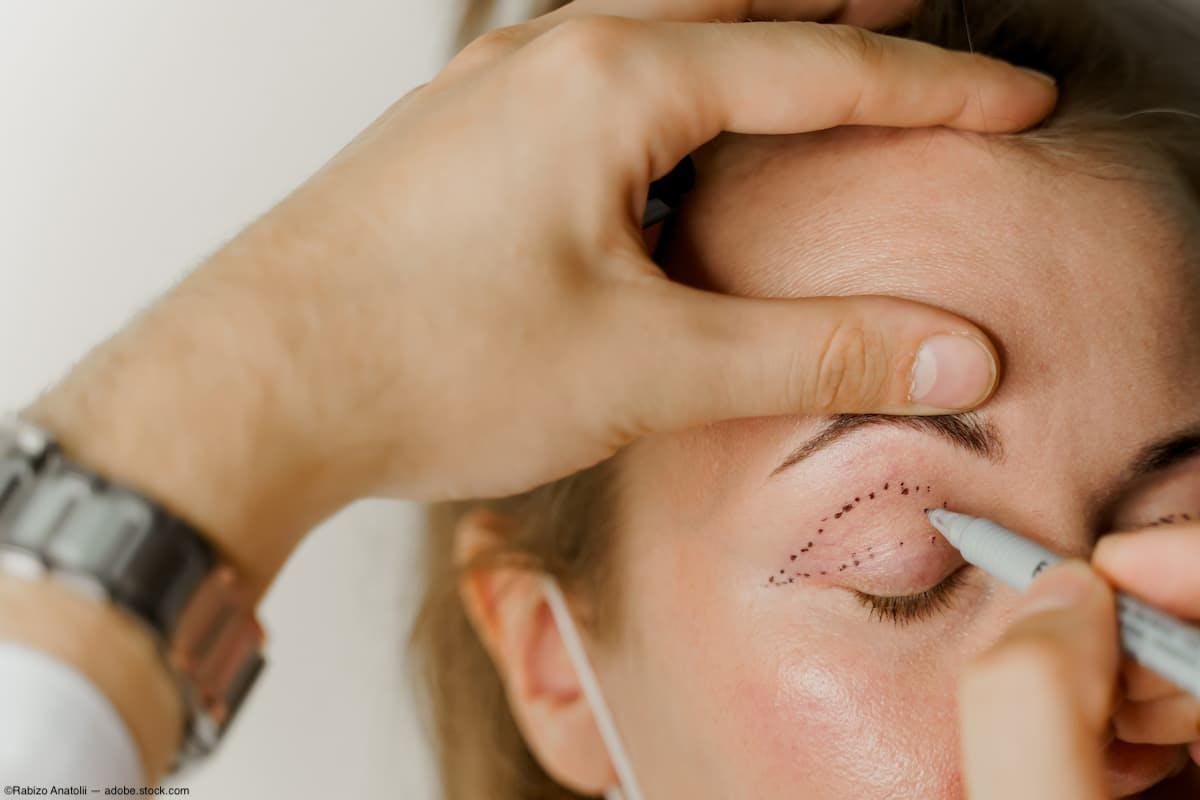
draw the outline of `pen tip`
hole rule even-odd
[[[926,515],[932,527],[940,533],[954,547],[959,547],[963,532],[963,523],[968,522],[970,518],[942,508],[934,508],[927,511]]]

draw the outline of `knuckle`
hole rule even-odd
[[[538,45],[543,55],[555,67],[560,69],[566,67],[581,68],[594,73],[607,73],[619,65],[632,49],[634,35],[639,28],[638,21],[604,15],[570,19],[555,27],[539,38]]]
[[[478,65],[492,62],[515,50],[524,36],[523,26],[516,25],[493,29],[468,43],[452,61],[458,65]]]
[[[888,54],[888,45],[885,37],[855,26],[845,25],[825,25],[825,31],[829,38],[830,45],[837,51],[843,54],[852,64],[873,70],[882,66]]]
[[[826,414],[859,410],[875,403],[881,396],[881,384],[886,371],[880,365],[880,354],[885,352],[882,336],[878,330],[854,320],[847,320],[837,325],[818,349],[815,370],[807,382],[810,387],[808,394],[813,413]],[[804,368],[808,361],[798,357],[793,361],[792,372],[797,373]],[[790,385],[806,385],[805,375],[795,373]]]
[[[1114,735],[1127,742],[1138,743],[1144,735],[1140,717],[1140,709],[1128,706],[1118,710],[1111,719]]]

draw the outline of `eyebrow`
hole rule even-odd
[[[773,477],[859,431],[881,426],[914,430],[934,435],[971,454],[999,464],[1004,459],[1004,450],[1002,441],[994,425],[979,413],[971,412],[953,416],[888,416],[876,414],[851,414],[832,417],[822,430],[798,446],[770,473]]]
[[[999,463],[1005,458],[1002,441],[994,425],[975,411],[955,416],[913,417],[888,416],[872,414],[835,416],[816,434],[800,445],[771,473],[773,477],[858,431],[880,426],[923,431],[937,436],[974,455]],[[1111,528],[1116,509],[1124,496],[1137,481],[1154,473],[1163,471],[1200,454],[1200,425],[1193,425],[1143,447],[1130,462],[1123,475],[1096,495],[1091,522],[1093,530],[1106,530]]]

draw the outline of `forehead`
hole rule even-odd
[[[1003,346],[1007,385],[1052,366],[1073,382],[1093,383],[1102,376],[1087,373],[1089,368],[1165,371],[1182,368],[1192,354],[1180,325],[1194,333],[1198,292],[1194,270],[1188,268],[1179,228],[1141,185],[1079,168],[1058,167],[998,140],[941,129],[919,131],[847,128],[795,137],[736,137],[718,143],[700,156],[701,183],[681,221],[667,269],[687,282],[736,294],[773,297],[884,294],[928,302],[958,312],[986,328]]]
[[[1115,479],[1136,450],[1194,420],[1194,398],[1200,389],[1200,297],[1178,223],[1137,183],[1059,167],[998,141],[944,131],[841,130],[798,137],[749,137],[721,140],[698,156],[701,182],[682,216],[665,267],[676,278],[699,286],[745,296],[788,297],[882,294],[928,302],[963,315],[980,325],[998,342],[1004,365],[1004,382],[985,410],[1005,438],[1008,463],[1038,485],[1056,480],[1063,493]],[[633,447],[626,460],[628,476],[653,475],[658,499],[668,487],[663,475],[677,476],[675,490],[701,518],[750,478],[775,465],[762,463],[813,421],[782,419],[725,422],[699,430],[652,437]],[[1074,464],[1067,476],[1062,459]]]
[[[984,317],[1017,318],[992,302],[1016,295],[1029,310],[1053,308],[1069,296],[1093,312],[1117,295],[1136,290],[1121,306],[1140,305],[1181,289],[1187,277],[1179,250],[1181,235],[1140,184],[1047,162],[994,139],[942,129],[912,131],[846,127],[829,132],[791,137],[729,137],[701,155],[702,182],[682,219],[670,269],[683,271],[685,278],[741,295],[800,296],[882,293],[975,308]]]

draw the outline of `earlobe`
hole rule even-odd
[[[504,543],[506,519],[488,510],[466,514],[456,530],[455,553],[458,564],[480,564],[463,575],[459,589],[466,611],[502,678],[512,713],[526,742],[544,769],[556,780],[572,790],[587,794],[601,794],[616,781],[593,717],[546,600],[540,574],[505,563],[486,565],[486,556]]]

